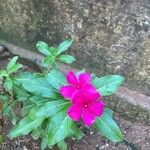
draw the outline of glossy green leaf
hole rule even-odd
[[[43,61],[44,64],[49,65],[54,63],[56,58],[55,56],[48,56],[44,58]]]
[[[59,61],[64,62],[68,64],[70,64],[74,62],[75,60],[76,59],[72,56],[70,55],[60,55],[58,58]]]
[[[65,75],[61,72],[56,70],[51,71],[49,74],[48,74],[46,78],[50,85],[59,90],[61,86],[62,86],[67,84]]]
[[[12,113],[11,117],[11,121],[13,125],[16,125],[18,118],[16,114],[12,112],[10,113]]]
[[[14,73],[15,72],[24,66],[21,64],[15,64],[13,67],[8,70],[8,74]]]
[[[59,48],[51,46],[49,49],[50,51],[53,55],[54,56],[56,56],[57,50]]]
[[[0,101],[3,103],[10,101],[9,100],[9,96],[5,95],[2,95],[1,93],[0,97]]]
[[[14,56],[16,57],[13,57],[10,61],[7,66],[7,71],[11,70],[11,67],[12,69],[15,65],[18,59],[18,56]]]
[[[103,96],[105,96],[113,94],[124,81],[125,80],[124,77],[123,77],[119,75],[107,75],[109,76],[100,77],[102,78],[95,77],[92,82],[93,82],[93,83],[97,89],[101,94]]]
[[[65,51],[72,45],[73,41],[72,39],[69,39],[61,43],[58,47],[57,51],[57,55],[58,55]]]
[[[18,101],[23,101],[28,100],[29,96],[30,96],[28,92],[24,89],[23,88],[16,85],[13,86],[14,92],[14,93]]]
[[[23,116],[25,116],[29,114],[30,110],[36,106],[37,105],[30,103],[32,104],[27,105],[22,108],[22,112],[21,112]]]
[[[14,82],[18,85],[22,85],[25,81],[25,83],[38,78],[40,77],[36,74],[33,74],[28,72],[24,72],[22,73],[17,76],[16,76],[15,80],[16,78],[16,82]]]
[[[46,118],[48,119],[45,119],[43,123],[40,127],[40,128],[44,130],[41,131],[43,131],[41,135],[42,140],[41,145],[41,150],[45,150],[48,146],[49,142],[48,141],[48,127],[51,122],[50,123],[50,118]],[[52,148],[51,146],[50,150]]]
[[[49,142],[48,141],[48,136],[44,136],[42,139],[41,146],[41,150],[45,150],[48,146]]]
[[[5,102],[4,104],[3,102],[3,116],[11,117],[11,111],[12,107],[13,106],[9,105],[9,102]]]
[[[75,125],[77,124],[72,124],[72,127],[71,125],[70,131],[68,137],[72,137],[78,140],[82,139],[84,135],[84,133]]]
[[[113,111],[110,109],[106,108],[105,107],[104,112],[108,114],[112,117],[113,115]]]
[[[56,100],[48,102],[44,104],[39,105],[35,107],[31,110],[29,114],[30,118],[34,118],[32,119],[36,118],[45,117],[50,117],[54,115],[59,111],[65,107],[68,106],[69,108],[70,102],[70,101],[65,100],[61,99],[59,100],[56,101]]]
[[[57,98],[56,99],[52,98],[45,98],[38,95],[35,95],[30,98],[30,102],[31,101],[36,104],[39,105],[43,103],[44,103],[56,100],[63,98],[62,97],[58,92],[57,94]]]
[[[124,139],[123,138],[122,134],[118,126],[114,120],[113,120],[111,115],[105,112],[104,112],[102,116],[97,118],[94,124],[94,128],[95,126],[99,132],[104,136],[114,142],[120,142]]]
[[[41,135],[41,132],[39,128],[35,129],[31,132],[32,139],[33,138],[35,140],[39,139]]]
[[[45,118],[40,118],[33,120],[27,117],[23,119],[10,131],[10,132],[8,136],[11,138],[14,138],[19,136],[26,135],[33,130],[39,127],[43,121],[44,119]]]
[[[13,84],[13,83],[12,79],[8,78],[4,81],[4,88],[8,91],[12,90]]]
[[[52,100],[52,99],[48,98],[44,98],[40,96],[36,95],[34,97],[33,95],[30,99],[32,102],[38,105],[44,103],[45,103]],[[55,99],[53,99],[53,100],[54,100]]]
[[[59,142],[64,139],[69,135],[70,129],[73,123],[73,122],[69,116],[67,115],[67,111],[68,107],[66,107],[64,108],[55,115],[52,117],[51,118],[51,124],[50,122],[48,130],[49,132],[48,138],[49,140],[49,144],[52,145],[53,145]]]
[[[0,78],[5,77],[9,76],[8,75],[6,70],[0,70]]]
[[[67,145],[64,140],[61,141],[56,144],[58,144],[58,148],[61,150],[67,150]]]
[[[0,135],[0,143],[1,145],[4,141],[4,137],[1,133]]]
[[[44,97],[55,97],[55,93],[54,88],[52,88],[49,84],[44,78],[40,77],[35,77],[37,76],[30,73],[24,73],[22,74],[16,78],[16,82],[17,80],[24,88],[25,89],[30,92],[32,92],[38,95],[40,95]]]
[[[47,55],[51,55],[50,50],[49,52],[49,47],[47,43],[40,41],[36,44],[37,49],[42,53],[47,56]]]

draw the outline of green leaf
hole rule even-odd
[[[101,94],[103,96],[107,96],[113,94],[124,81],[125,80],[124,77],[123,77],[119,75],[107,75],[109,76],[100,77],[102,78],[95,77],[92,82],[93,82],[93,83],[97,89]]]
[[[2,144],[4,140],[4,138],[2,134],[0,134],[0,144]]]
[[[47,147],[49,142],[48,141],[48,136],[44,136],[42,139],[41,146],[41,150],[43,150]]]
[[[7,70],[8,74],[10,74],[17,71],[19,69],[23,66],[24,65],[22,65],[18,63],[17,64],[18,56],[14,56],[16,57],[13,57],[7,66]]]
[[[10,104],[8,103],[10,102],[5,102],[3,105],[3,116],[11,117],[12,113],[11,115],[11,110],[12,108]]]
[[[120,142],[124,139],[123,138],[122,134],[118,126],[114,120],[113,120],[111,115],[105,112],[104,112],[102,116],[97,118],[94,124],[94,128],[95,126],[99,132],[104,136],[114,142]]]
[[[70,129],[73,123],[73,122],[69,116],[67,115],[67,111],[68,107],[66,107],[64,108],[51,118],[51,124],[50,122],[48,130],[49,136],[48,134],[49,144],[52,145],[53,145],[59,142],[64,139],[69,135]]]
[[[45,119],[40,127],[41,131],[41,136],[42,140],[41,145],[41,150],[43,150],[47,148],[49,143],[48,140],[48,127],[50,123],[50,118],[46,119]],[[52,148],[51,146],[50,150]]]
[[[58,144],[58,148],[61,150],[67,150],[67,145],[64,140],[61,141],[56,144]]]
[[[81,140],[83,138],[84,134],[76,125],[77,124],[72,124],[71,129],[70,127],[70,131],[68,137],[72,137],[78,140]]]
[[[7,71],[11,70],[11,67],[12,69],[15,65],[18,59],[18,56],[15,56],[15,58],[14,56],[8,64],[7,67]]]
[[[9,101],[9,97],[6,95],[0,95],[0,101],[2,101],[2,103],[8,102]]]
[[[35,104],[34,104],[30,103],[32,104],[27,105],[22,108],[22,112],[21,112],[23,116],[24,116],[28,115],[31,109],[35,107]]]
[[[51,101],[52,99],[49,98],[44,98],[40,96],[37,96],[37,95],[33,96],[30,98],[31,101],[36,104],[38,105],[42,103],[45,103],[45,102]],[[54,99],[53,100],[54,100]]]
[[[56,70],[51,71],[49,74],[48,74],[46,78],[49,83],[50,83],[50,85],[59,90],[61,88],[59,87],[63,87],[62,86],[67,84],[65,75],[61,72]]]
[[[29,96],[30,96],[28,92],[27,94],[27,92],[24,88],[23,90],[23,87],[15,85],[13,86],[14,92],[14,93],[18,101],[23,101],[28,100]]]
[[[32,139],[33,138],[35,140],[39,139],[41,134],[41,132],[39,128],[36,129],[31,132]]]
[[[19,136],[26,135],[33,130],[39,127],[43,121],[44,119],[45,118],[40,118],[33,120],[28,117],[27,117],[23,119],[10,131],[11,132],[7,135],[11,138],[14,138]]]
[[[16,114],[11,111],[12,116],[10,117],[12,118],[11,121],[13,125],[16,125],[18,118]]]
[[[5,77],[9,76],[8,75],[6,70],[0,70],[0,78]]]
[[[15,80],[16,78],[16,84],[19,85],[27,81],[30,81],[38,78],[40,77],[36,74],[33,74],[29,72],[24,72],[22,73],[17,76],[16,76]]]
[[[52,56],[56,56],[57,48],[58,47],[55,47],[51,46],[50,48],[49,46],[49,49],[51,53],[52,54],[54,55]]]
[[[29,114],[30,118],[34,118],[32,119],[36,118],[45,117],[50,117],[54,115],[59,111],[65,107],[68,106],[69,108],[70,101],[61,99],[59,100],[56,101],[56,100],[48,102],[44,104],[39,105],[36,107],[35,107],[31,110]]]
[[[57,51],[57,55],[58,55],[67,50],[72,44],[73,40],[71,39],[69,39],[61,43],[58,47]]]
[[[8,70],[8,74],[10,74],[15,72],[24,66],[21,64],[13,64],[15,65]]]
[[[56,93],[55,95],[56,92],[54,90],[45,79],[41,77],[37,77],[36,75],[29,73],[24,73],[22,74],[16,78],[16,82],[17,81],[22,84],[22,85],[26,90],[35,94],[40,95],[44,97],[56,97]]]
[[[46,65],[53,64],[55,61],[56,57],[54,56],[48,56],[44,58],[43,63]]]
[[[47,56],[52,54],[50,52],[49,50],[49,47],[47,43],[40,41],[36,44],[37,49],[42,53]]]
[[[64,62],[68,64],[70,64],[74,62],[75,60],[76,59],[72,56],[70,55],[60,55],[58,58],[59,61]]]
[[[8,91],[12,90],[13,84],[13,83],[12,79],[8,78],[6,78],[6,80],[4,82],[4,88]]]
[[[105,108],[104,111],[106,113],[112,117],[113,115],[113,111],[111,109]]]

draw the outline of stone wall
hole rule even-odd
[[[85,68],[98,74],[102,75],[110,73],[118,73],[126,76],[127,80],[126,84],[131,88],[138,90],[142,90],[144,93],[149,94],[150,80],[150,0],[0,0],[0,39],[2,39],[15,44],[31,50],[35,50],[35,44],[39,39],[47,42],[50,44],[57,44],[67,38],[72,37],[74,40],[74,44],[71,49],[70,53],[74,55],[77,59],[75,66],[79,68]]]

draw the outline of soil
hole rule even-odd
[[[98,134],[96,132],[86,128],[84,128],[85,137],[81,140],[79,141],[75,141],[71,139],[67,139],[68,147],[69,150],[150,150],[150,126],[130,120],[126,120],[126,119],[119,116],[119,114],[115,113],[114,118],[118,123],[118,124],[122,130],[124,137],[124,141],[120,143],[114,143],[110,141]],[[17,138],[12,140],[7,137],[7,135],[12,126],[10,122],[6,119],[5,118],[3,129],[4,141],[2,145],[0,145],[0,150],[40,150],[40,140],[33,140],[30,136],[30,135]],[[6,60],[0,60],[0,68],[4,66],[8,60],[4,59]]]
[[[76,141],[69,139],[67,139],[68,147],[69,150],[149,150],[150,148],[150,126],[140,123],[133,122],[135,123],[133,123],[130,121],[120,118],[119,114],[115,114],[115,119],[122,130],[124,137],[125,140],[121,143],[114,143],[110,141],[98,134],[94,131],[84,128],[85,137],[81,140],[80,141]],[[5,120],[4,125],[3,132],[5,139],[3,143],[0,147],[1,150],[40,150],[40,140],[33,140],[29,135],[18,138],[11,140],[7,137],[7,134],[11,128],[11,123],[7,120]]]

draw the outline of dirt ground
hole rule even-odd
[[[84,130],[85,136],[82,140],[78,141],[74,141],[70,139],[67,139],[68,147],[69,150],[150,150],[150,126],[140,123],[136,122],[132,122],[132,120],[127,120],[123,118],[120,117],[119,114],[115,114],[115,119],[122,130],[124,137],[125,140],[121,143],[114,143],[106,139],[100,135],[95,132],[85,128]],[[2,145],[0,145],[0,150],[40,150],[40,140],[33,140],[29,135],[18,138],[11,140],[7,138],[7,134],[11,128],[11,125],[9,121],[5,120],[4,122],[3,133],[5,139]],[[0,59],[0,68],[6,64],[6,60],[1,61]]]
[[[70,139],[67,140],[69,150],[150,150],[150,126],[140,123],[133,122],[135,123],[133,123],[130,121],[120,118],[118,114],[115,114],[115,118],[123,132],[125,140],[121,143],[114,143],[106,139],[100,135],[95,132],[91,131],[90,130],[85,128],[84,130],[85,136],[82,140],[78,141],[74,141]],[[40,140],[34,140],[29,136],[25,136],[11,140],[6,137],[8,136],[6,136],[9,131],[11,127],[11,124],[7,121],[5,120],[4,124],[3,133],[5,137],[5,141],[4,142],[0,147],[1,150],[40,150]]]

